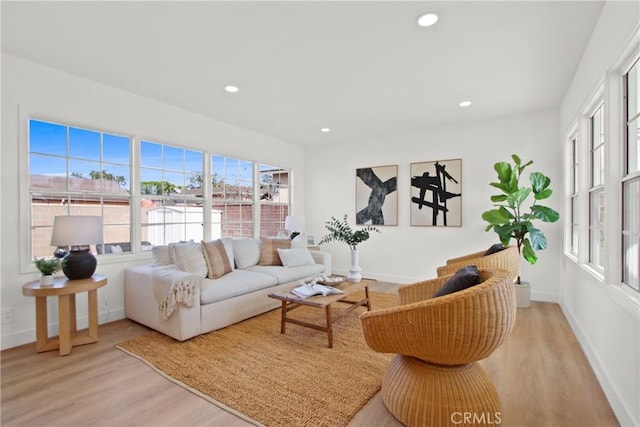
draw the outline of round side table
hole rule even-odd
[[[36,348],[38,352],[48,351],[58,349],[61,356],[70,354],[73,346],[98,342],[98,314],[97,289],[107,284],[107,275],[95,275],[89,278],[78,280],[70,280],[65,277],[55,277],[53,285],[41,285],[39,280],[30,282],[23,285],[22,292],[24,296],[32,296],[36,298]],[[76,310],[76,294],[82,292],[88,292],[88,306],[89,328],[86,334],[79,335],[77,331]],[[48,334],[47,305],[46,299],[51,296],[58,296],[59,334],[58,338],[49,339]]]

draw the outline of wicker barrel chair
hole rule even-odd
[[[508,246],[501,251],[488,255],[484,255],[486,251],[475,252],[464,256],[454,258],[447,260],[446,265],[437,268],[437,273],[438,277],[453,274],[460,268],[469,265],[476,265],[478,269],[502,269],[510,271],[513,275],[515,280],[520,274],[520,255],[516,246]]]
[[[399,421],[408,426],[452,426],[465,413],[476,414],[475,425],[490,424],[501,410],[501,404],[495,387],[477,361],[486,358],[509,336],[515,322],[516,308],[512,274],[505,270],[480,270],[481,283],[470,288],[436,298],[431,297],[450,276],[446,276],[400,288],[400,306],[363,313],[360,317],[367,345],[377,352],[396,353],[384,375],[382,383],[382,397],[386,407]]]

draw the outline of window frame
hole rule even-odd
[[[187,168],[189,151],[200,156],[199,163],[200,170],[194,172],[201,173],[204,182],[205,175],[204,160],[207,156],[205,151],[174,143],[169,143],[145,138],[138,141],[135,148],[138,154],[139,161],[135,166],[138,178],[136,192],[141,199],[152,199],[161,204],[157,207],[154,201],[154,207],[145,212],[140,207],[139,223],[134,223],[139,230],[141,241],[150,241],[152,245],[162,245],[176,241],[192,239],[198,241],[205,239],[204,218],[204,189],[202,184],[191,197],[187,193],[187,183],[190,172]],[[159,193],[142,193],[142,171],[161,175],[159,182],[175,185],[179,191],[166,193],[162,187]],[[143,164],[143,144],[155,145],[159,146],[162,164],[158,165]],[[162,222],[143,221],[144,214],[150,212],[155,209],[162,210]],[[173,156],[166,156],[168,151],[182,151],[181,167],[171,167],[170,163]],[[149,236],[150,231],[157,230],[156,226],[162,228],[162,242],[153,242]],[[167,232],[177,228],[182,228],[181,232],[183,237],[170,238],[167,242]],[[198,229],[198,223],[202,229],[201,233],[191,236],[188,232],[191,225]],[[182,187],[171,182],[170,176],[182,176]],[[182,216],[182,221],[167,221],[167,214],[171,215]],[[189,214],[199,211],[201,212],[199,220],[189,219]],[[200,189],[201,196],[198,198],[198,189]],[[143,237],[146,228],[147,238]]]
[[[220,229],[220,237],[253,237],[256,233],[256,228],[260,221],[256,221],[256,184],[256,170],[255,166],[256,162],[236,157],[222,155],[215,153],[208,154],[208,162],[211,170],[210,175],[211,190],[206,194],[210,195],[210,201],[207,205],[210,207],[211,217],[210,223],[213,231],[214,226],[214,205],[224,205],[225,208],[232,206],[237,207],[239,216],[238,220],[226,222],[224,216],[226,212],[221,212]],[[227,160],[238,161],[238,167],[242,168],[242,163],[248,163],[251,169],[250,190],[250,198],[236,197],[227,197],[228,194],[226,190],[228,184],[227,180],[235,180],[238,182],[248,182],[246,180],[227,174]],[[214,177],[219,175],[213,164],[216,157],[224,160],[224,174],[220,179],[223,186],[223,198],[213,198],[214,189],[213,182]],[[251,213],[251,218],[248,220],[244,220],[245,207],[248,207]],[[235,225],[239,233],[229,233],[228,230],[233,229]],[[236,172],[240,175],[240,170]],[[244,194],[240,192],[239,195]]]
[[[257,206],[259,213],[259,221],[258,225],[260,237],[277,237],[281,238],[288,237],[285,228],[285,221],[287,216],[291,214],[291,191],[292,173],[291,169],[285,167],[262,163],[258,163],[257,178],[257,189],[260,194]],[[282,181],[266,183],[261,182],[263,174],[267,174],[286,175],[287,182],[283,183]],[[277,200],[264,198],[262,194],[262,185],[269,185],[271,191],[278,195]],[[267,220],[263,218],[268,209],[272,214],[278,215],[276,220]],[[281,198],[286,189],[286,196],[284,202]],[[264,224],[269,224],[266,228]]]
[[[21,194],[26,194],[26,201],[29,214],[27,218],[28,238],[27,252],[29,261],[36,256],[51,256],[53,252],[46,254],[35,254],[34,238],[37,233],[43,230],[53,230],[53,218],[56,214],[65,215],[73,215],[73,211],[82,207],[90,210],[82,214],[94,214],[97,209],[104,220],[109,200],[113,202],[121,201],[128,206],[128,222],[114,222],[104,221],[104,231],[111,227],[126,227],[129,242],[132,238],[131,207],[133,201],[131,192],[132,152],[133,140],[131,136],[122,133],[105,130],[99,130],[93,127],[62,123],[58,120],[45,119],[35,115],[31,115],[25,119],[26,129],[25,168],[27,172],[27,177],[22,184]],[[35,122],[43,123],[64,128],[65,148],[65,153],[49,153],[32,150],[31,137],[31,125]],[[63,160],[65,165],[65,183],[63,187],[32,186],[32,159],[36,157]],[[72,133],[74,129],[84,132],[98,133],[99,151],[97,160],[86,157],[79,157],[71,152],[71,143]],[[73,162],[96,163],[98,168],[99,179],[91,178],[91,182],[99,181],[98,189],[71,189],[70,178],[79,178],[71,170]],[[59,213],[53,213],[51,224],[36,224],[34,217],[34,196],[39,196],[44,200],[58,197],[63,207]],[[108,165],[118,166],[122,169],[126,169],[129,177],[129,188],[124,188],[125,192],[115,191],[106,191],[114,186],[110,185],[108,189],[104,185],[105,181],[103,172]],[[104,149],[105,135],[124,139],[128,141],[128,163],[119,162],[105,157]],[[91,201],[91,204],[74,203],[71,201]],[[99,250],[96,246],[96,252],[104,252],[104,243]],[[116,182],[111,179],[107,182]]]
[[[601,95],[588,115],[588,136],[587,141],[589,149],[589,165],[588,169],[589,173],[588,199],[588,241],[587,262],[592,269],[596,271],[599,275],[604,276],[605,272],[605,263],[607,238],[606,229],[606,206],[607,198],[606,185],[607,163],[608,158],[607,151],[605,129],[605,102]],[[594,158],[597,151],[601,157],[602,170],[599,183],[595,183],[595,160]],[[600,133],[602,141],[595,143],[594,127],[594,117],[600,112]],[[599,218],[594,218],[594,198],[601,196],[602,196],[602,205],[598,206],[602,211],[602,221],[600,222]],[[601,251],[599,260],[594,260],[594,245],[599,245]],[[596,241],[594,236],[598,236]]]
[[[129,180],[129,227],[131,251],[118,256],[106,254],[97,254],[101,264],[109,264],[121,262],[125,260],[148,259],[151,251],[143,251],[141,247],[141,228],[142,224],[141,211],[140,177],[141,173],[140,156],[140,149],[142,141],[164,144],[187,150],[201,152],[203,157],[203,221],[203,239],[208,239],[211,235],[211,209],[205,209],[206,205],[210,207],[212,202],[211,187],[206,178],[210,179],[212,175],[209,161],[213,155],[218,155],[215,150],[196,148],[187,145],[168,142],[158,142],[158,138],[141,137],[133,132],[113,130],[99,124],[79,125],[71,120],[49,116],[19,105],[18,112],[20,123],[18,130],[20,179],[18,184],[19,190],[19,216],[20,240],[28,243],[19,246],[19,272],[24,273],[36,272],[32,259],[32,238],[31,225],[32,219],[29,158],[30,154],[29,125],[31,119],[55,124],[125,137],[129,139]],[[251,232],[252,237],[258,237],[260,233],[260,213],[258,171],[262,161],[227,157],[249,162],[253,170],[253,187],[252,202],[253,226]],[[292,198],[290,192],[288,199],[280,204],[287,204],[287,211],[291,212]],[[291,177],[293,169],[282,166],[277,168],[286,169]],[[289,180],[289,190],[293,189]]]
[[[640,230],[629,230],[625,229],[627,211],[626,207],[628,202],[625,197],[626,193],[625,189],[628,184],[633,183],[640,186],[640,164],[636,164],[636,170],[630,170],[629,151],[630,151],[629,126],[636,121],[636,127],[640,119],[640,107],[633,117],[629,117],[629,73],[636,67],[637,75],[640,77],[640,55],[636,55],[629,61],[629,65],[623,68],[622,77],[623,96],[622,109],[622,122],[624,131],[622,133],[622,160],[623,164],[620,182],[621,205],[620,246],[620,283],[627,288],[640,294],[640,283],[631,284],[624,281],[627,274],[627,262],[628,258],[625,247],[625,238],[635,235],[639,243],[640,241]],[[631,200],[631,204],[640,205],[640,200]],[[640,81],[639,77],[636,82],[636,91]],[[638,274],[638,266],[636,266],[636,277]],[[640,138],[640,131],[636,131],[639,135],[636,137]],[[640,221],[636,220],[636,228]],[[640,103],[636,98],[636,103]]]
[[[565,192],[566,196],[565,205],[565,210],[568,214],[565,218],[565,254],[569,256],[572,260],[577,262],[581,254],[580,245],[581,239],[580,201],[581,203],[580,178],[580,169],[581,165],[580,156],[580,142],[577,122],[575,120],[565,138],[566,143],[565,150]]]

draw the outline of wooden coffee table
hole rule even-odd
[[[271,298],[277,299],[282,302],[281,309],[281,334],[285,334],[286,330],[286,323],[292,323],[301,326],[321,331],[326,332],[328,336],[328,347],[333,348],[333,332],[332,325],[334,321],[346,315],[360,306],[366,306],[369,312],[371,309],[368,287],[376,281],[373,279],[362,279],[359,283],[343,282],[333,286],[345,292],[340,294],[325,296],[314,296],[303,299],[289,292],[281,293],[274,293],[267,295]],[[289,312],[301,306],[306,306],[319,308],[325,310],[326,321],[324,326],[288,317]],[[349,307],[336,313],[332,313],[332,305],[335,303],[342,303],[350,305]],[[364,298],[356,301],[347,299],[352,294],[364,290],[365,294]],[[292,289],[298,287],[293,285]]]

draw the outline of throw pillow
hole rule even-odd
[[[501,244],[503,243],[497,243],[493,245],[484,253],[483,257],[484,256],[487,256],[501,251],[505,249],[505,247]]]
[[[251,238],[232,239],[233,251],[233,255],[237,269],[244,269],[258,264],[260,257],[260,243],[257,239]]]
[[[168,246],[155,246],[151,248],[154,265],[159,266],[171,265],[171,260],[170,251]]]
[[[304,248],[298,248],[286,249],[278,248],[277,251],[279,256],[282,263],[285,267],[292,267],[310,265],[314,265],[315,263],[313,258],[311,254],[308,249]]]
[[[229,237],[225,237],[221,239],[221,240],[224,245],[226,250],[227,256],[230,262],[231,268],[233,271],[235,268],[234,250],[233,247],[233,239]]]
[[[120,245],[111,245],[110,247],[112,255],[113,254],[122,254],[123,252],[123,250]]]
[[[207,277],[210,279],[216,279],[232,271],[231,263],[230,263],[224,243],[220,240],[216,240],[207,242],[201,241],[202,248],[208,271]]]
[[[170,244],[169,247],[172,248],[174,263],[181,271],[192,273],[202,277],[207,277],[208,271],[201,245],[198,243],[191,243],[187,244]]]
[[[277,249],[291,249],[291,239],[281,239],[261,238],[261,251],[259,265],[263,266],[278,265],[283,265],[279,255]]]
[[[445,282],[442,286],[432,297],[438,297],[460,291],[481,283],[481,278],[476,265],[462,267],[457,270],[455,274]]]

